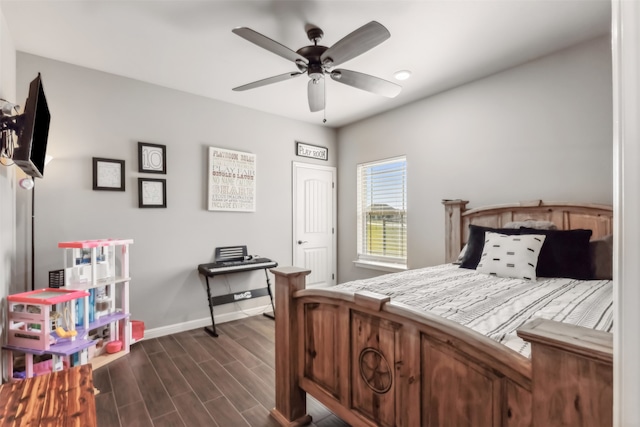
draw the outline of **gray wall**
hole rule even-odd
[[[611,204],[613,187],[612,154],[612,86],[610,42],[608,38],[599,38],[431,97],[393,111],[340,129],[338,133],[339,183],[338,248],[339,282],[374,276],[382,272],[353,266],[356,255],[355,173],[358,163],[406,154],[408,162],[408,264],[411,269],[444,262],[444,218],[441,200],[459,198],[471,201],[469,207],[540,199],[560,201],[586,201]]]
[[[191,328],[207,320],[208,308],[203,279],[197,274],[196,265],[212,261],[215,247],[243,244],[248,246],[249,252],[271,258],[283,265],[291,265],[291,161],[307,160],[295,156],[295,140],[329,147],[329,153],[336,153],[335,130],[294,121],[217,101],[19,52],[17,85],[20,99],[25,97],[29,81],[41,72],[52,118],[48,151],[55,159],[45,168],[44,179],[36,181],[35,226],[36,252],[36,288],[47,286],[47,271],[62,267],[62,250],[56,248],[59,241],[118,237],[135,239],[131,249],[131,318],[143,320],[148,330],[187,322]],[[209,212],[206,208],[207,150],[210,146],[254,153],[257,157],[257,209],[255,213]],[[167,145],[167,176],[143,175],[167,180],[167,209],[139,209],[137,184],[137,141]],[[92,190],[92,156],[126,161],[126,192],[113,192]],[[265,286],[264,273],[260,271],[217,278],[214,282],[215,294]],[[216,307],[216,314],[232,313],[269,304],[266,298]],[[335,167],[335,157],[327,163]],[[31,197],[22,192],[19,197]]]

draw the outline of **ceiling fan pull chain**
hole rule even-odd
[[[327,119],[326,121],[326,83],[323,88],[324,90],[324,96],[325,104],[325,108],[323,108],[323,123],[326,123]]]

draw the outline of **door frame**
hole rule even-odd
[[[302,168],[326,171],[331,172],[333,178],[332,197],[331,195],[332,205],[332,216],[333,230],[331,246],[331,260],[335,277],[333,279],[334,284],[337,283],[337,235],[338,231],[337,226],[337,168],[333,166],[328,166],[311,163],[292,161],[292,238],[291,242],[292,252],[292,265],[296,265],[297,232],[296,228],[298,211],[297,188],[297,170]]]

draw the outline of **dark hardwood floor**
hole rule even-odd
[[[175,426],[195,427],[200,426],[240,427],[245,426],[261,427],[278,426],[268,413],[275,406],[274,337],[274,321],[262,315],[217,325],[219,337],[215,339],[199,329],[142,341],[132,345],[130,354],[94,371],[94,386],[100,391],[96,396],[98,427]],[[313,420],[312,427],[343,427],[347,425],[312,398],[308,397],[307,409]]]

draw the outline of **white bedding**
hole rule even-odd
[[[516,330],[529,320],[540,317],[599,330],[611,332],[613,323],[613,305],[612,280],[580,280],[561,278],[539,278],[535,281],[495,277],[451,264],[437,266],[384,275],[369,279],[353,281],[338,285],[337,288],[350,291],[365,290],[391,296],[393,301],[402,303],[417,309],[436,314],[477,331],[507,346],[525,356],[530,357],[530,345],[516,335]]]

